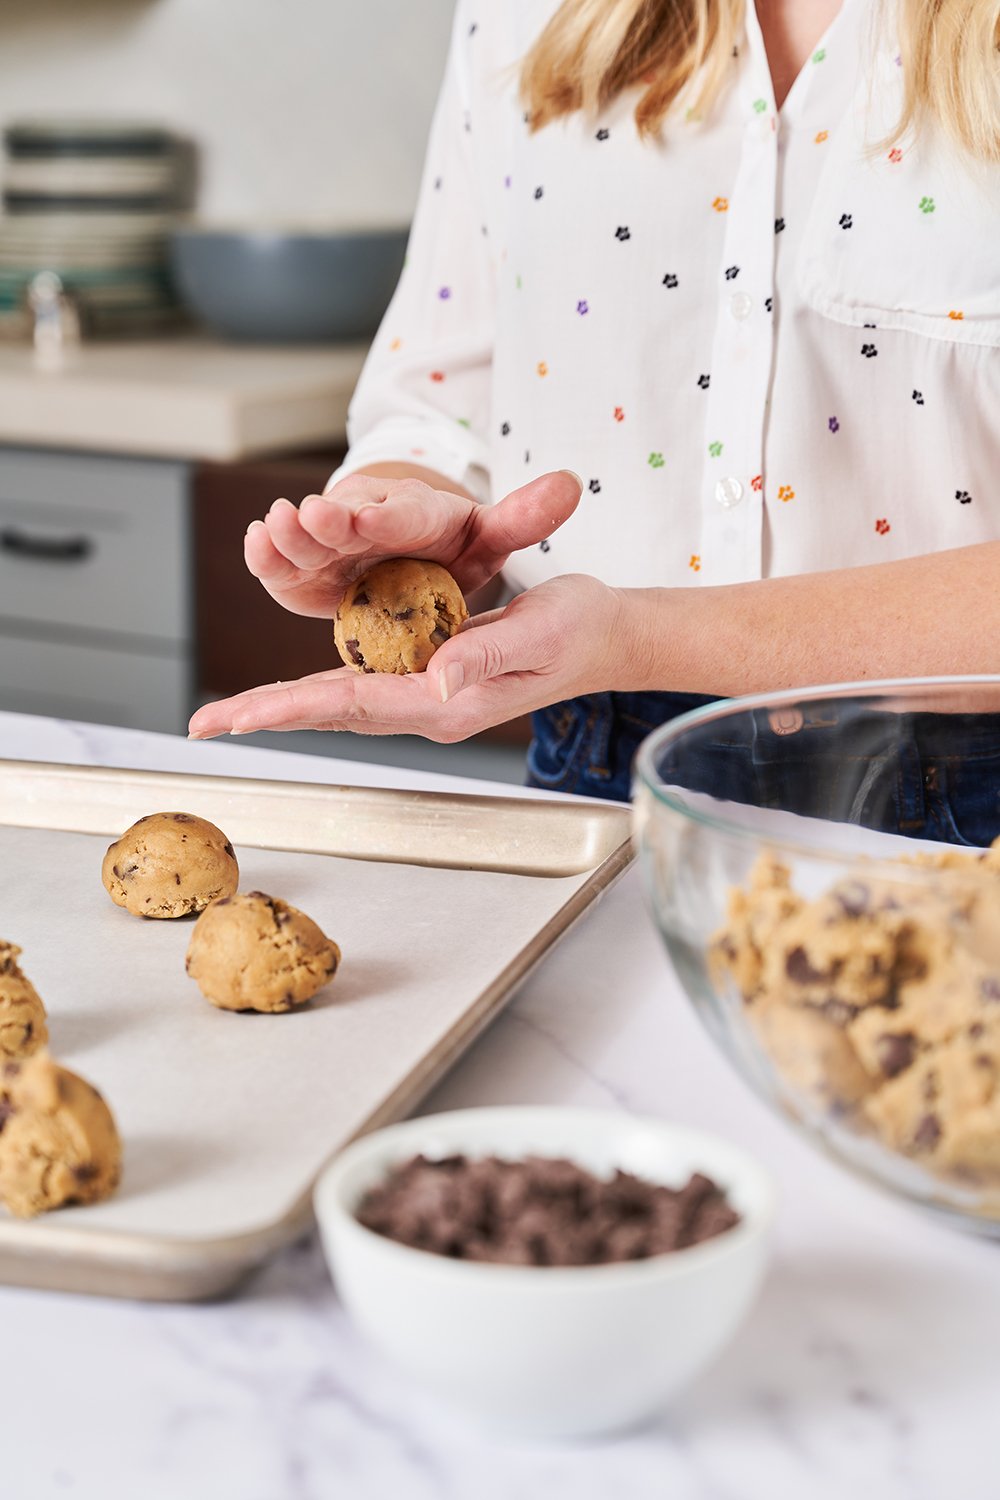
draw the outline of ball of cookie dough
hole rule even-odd
[[[25,1059],[45,1045],[48,1038],[45,1007],[34,987],[21,970],[17,961],[21,948],[0,939],[0,1059]]]
[[[111,1111],[98,1091],[80,1077],[54,1063],[47,1053],[41,1052],[22,1064],[7,1063],[0,1085],[0,1197],[13,1215],[26,1218],[64,1205],[93,1203],[110,1196],[121,1177],[121,1143]]]
[[[214,899],[236,892],[240,873],[233,847],[219,828],[205,819],[181,812],[163,812],[141,818],[107,849],[102,868],[102,880],[113,901],[134,915],[152,918],[175,918],[204,910]]]
[[[437,563],[402,557],[377,564],[348,588],[337,611],[334,624],[335,642],[344,662],[360,672],[405,674],[423,672],[435,651],[457,632],[469,615],[461,592],[448,571]]]
[[[186,959],[187,973],[195,979],[207,1000],[221,1009],[280,1013],[305,1003],[334,976],[341,959],[340,949],[306,914],[278,899],[258,891],[223,898],[212,903],[199,918],[191,938]]]

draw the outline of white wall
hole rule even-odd
[[[0,0],[0,123],[27,116],[76,113],[139,117],[163,122],[197,140],[200,157],[199,209],[204,216],[254,222],[406,223],[412,209],[431,113],[443,66],[454,0]]]

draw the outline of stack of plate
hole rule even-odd
[[[31,331],[26,302],[30,281],[39,271],[55,271],[78,304],[85,332],[94,334],[139,333],[161,325],[177,314],[166,265],[167,234],[176,217],[184,163],[175,137],[159,127],[118,122],[53,120],[9,124],[4,133],[3,215],[0,219],[0,332],[20,338]]]

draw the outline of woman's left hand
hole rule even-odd
[[[424,674],[360,674],[346,667],[320,673],[296,681],[266,685],[201,708],[190,721],[190,736],[199,739],[264,730],[351,730],[371,734],[414,733],[439,742],[455,742],[546,705],[582,694],[620,686],[623,667],[622,594],[586,575],[566,575],[529,589],[502,609],[474,617],[434,654]]]

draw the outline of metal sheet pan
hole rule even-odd
[[[0,935],[23,947],[23,964],[49,1008],[52,1053],[104,1090],[120,1121],[127,1154],[123,1188],[107,1204],[65,1210],[25,1224],[0,1214],[0,1282],[131,1297],[190,1300],[222,1294],[311,1222],[311,1185],[327,1160],[356,1134],[406,1116],[498,1012],[545,954],[623,872],[632,858],[627,810],[614,805],[300,784],[0,760]],[[306,910],[341,944],[345,960],[335,982],[302,1012],[277,1017],[223,1013],[206,1004],[183,970],[192,922],[143,922],[112,906],[99,880],[105,842],[141,815],[158,810],[184,810],[211,818],[238,848],[242,889],[262,888]]]

